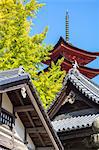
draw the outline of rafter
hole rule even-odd
[[[37,147],[36,150],[54,150],[54,148],[52,147]]]
[[[20,106],[14,107],[14,112],[24,112],[33,111],[34,109],[32,105],[28,105],[24,106]]]
[[[45,129],[43,128],[45,127],[36,127],[32,128],[28,128],[26,129],[27,133],[46,133]]]

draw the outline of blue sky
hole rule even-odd
[[[49,28],[47,36],[44,42],[48,44],[56,44],[60,36],[63,36],[65,39],[65,19],[66,11],[68,8],[69,14],[69,28],[70,38],[69,42],[78,47],[82,49],[84,49],[88,51],[99,52],[99,0],[38,0],[38,2],[42,2],[47,4],[38,12],[37,16],[38,17],[33,20],[34,26],[32,30],[31,31],[31,35],[36,34],[34,33],[39,33],[43,30],[45,26],[48,26]],[[99,68],[99,57],[98,59],[87,65],[90,66],[88,67]],[[99,84],[99,74],[98,76],[93,79],[93,80]]]

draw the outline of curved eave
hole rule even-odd
[[[53,51],[55,51],[55,50],[60,44],[64,44],[62,45],[67,46],[73,49],[74,50],[81,52],[81,53],[91,55],[89,56],[94,57],[99,56],[99,52],[90,52],[86,50],[82,49],[79,48],[67,42],[61,37],[60,37],[59,41],[57,43],[54,47]]]
[[[88,67],[80,66],[79,66],[78,70],[83,74],[86,76],[91,79],[95,77],[97,75],[99,75],[99,69],[93,69]],[[72,63],[66,60],[61,64],[62,70],[66,70],[67,72],[71,67],[72,69]]]
[[[73,52],[71,53],[75,53],[82,56],[83,58],[85,56],[86,57],[92,58],[93,61],[93,57],[95,60],[96,56],[96,55],[93,54],[93,53],[85,51],[84,53],[81,49],[77,50],[77,48],[74,48],[68,44],[66,45],[65,46],[62,42],[61,47],[61,48],[65,48],[62,50],[68,51],[66,50]]]
[[[68,60],[73,60],[74,55],[75,57],[78,62],[78,64],[83,65],[85,65],[92,61],[96,59],[97,56],[99,56],[99,52],[89,52],[85,50],[80,49],[68,43],[61,37],[58,42],[55,46],[53,50],[50,52],[52,52],[50,57],[52,57],[50,58],[54,61],[60,57],[60,55],[64,56],[64,57],[68,58]],[[65,56],[64,55],[65,52]]]
[[[79,64],[79,69],[78,70],[87,77],[91,79],[98,75],[99,75],[99,69],[95,69],[83,66],[80,66]],[[67,61],[66,58],[64,62],[62,62],[61,67],[63,71],[64,69],[67,73],[71,67],[72,69],[72,63],[69,61]],[[45,72],[49,70],[47,69],[50,67],[51,63],[52,60],[49,60],[45,62],[44,63],[50,66],[45,69],[44,70]]]
[[[75,50],[68,47],[69,46],[65,46],[62,44],[59,46],[58,46],[56,50],[52,52],[51,56],[50,56],[52,61],[54,61],[54,62],[60,58],[61,56],[67,59],[68,60],[73,61],[74,58],[74,56],[79,65],[85,65],[96,59],[96,56],[86,55],[88,54],[82,53],[79,51],[75,51]]]

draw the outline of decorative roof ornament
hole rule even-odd
[[[26,88],[24,87],[21,88],[21,93],[23,98],[26,98],[27,93],[26,92]]]
[[[23,66],[19,66],[18,75],[20,75],[24,73],[25,72]]]
[[[76,60],[74,60],[73,67],[74,70],[78,70],[76,69],[80,67],[79,66]]]
[[[68,9],[66,12],[66,42],[69,42],[69,18]]]
[[[74,60],[72,64],[72,68],[69,70],[69,74],[75,73],[79,74],[79,69],[78,71],[79,66],[76,60],[77,59],[72,59]]]
[[[66,98],[62,105],[63,105],[67,102],[70,102],[68,103],[73,104],[75,102],[75,98],[76,96],[74,92],[72,90]]]

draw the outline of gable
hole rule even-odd
[[[66,111],[63,107],[63,104],[66,103],[66,107],[70,102],[73,107],[76,103],[77,105],[75,106],[81,109],[92,108],[93,108],[97,109],[99,106],[98,107],[99,99],[99,88],[87,78],[81,74],[78,70],[76,71],[72,69],[71,69],[67,75],[64,80],[62,89],[61,90],[56,97],[55,101],[53,102],[48,111],[48,114],[52,120],[54,120],[53,119],[59,111],[62,111],[62,108]],[[74,111],[78,110],[76,109],[76,107]],[[77,103],[78,101],[78,105]]]

